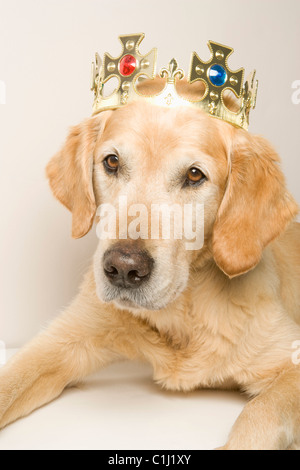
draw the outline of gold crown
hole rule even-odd
[[[137,86],[138,82],[146,78],[151,79],[155,78],[157,55],[157,49],[153,49],[144,57],[139,51],[139,46],[145,35],[141,34],[124,35],[118,36],[123,46],[120,56],[115,59],[105,52],[103,62],[96,52],[96,61],[92,63],[92,77],[91,88],[94,92],[93,115],[105,110],[119,108],[134,100],[142,99],[156,105],[169,107],[180,106],[189,106],[201,109],[210,115],[247,130],[249,123],[249,115],[251,108],[255,108],[258,82],[255,78],[255,70],[250,74],[244,84],[244,68],[233,72],[228,66],[228,58],[233,52],[232,48],[211,41],[207,42],[212,55],[208,62],[202,61],[196,53],[192,54],[187,83],[191,84],[197,81],[202,81],[205,86],[205,92],[195,100],[186,99],[176,91],[176,80],[182,80],[184,76],[183,70],[178,68],[177,60],[172,59],[167,67],[160,70],[159,76],[166,79],[166,83],[164,89],[156,95],[147,95],[139,93]],[[229,110],[224,103],[224,90],[230,90],[239,100],[239,109],[235,111]],[[115,76],[119,81],[118,87],[107,97],[104,93],[104,85]]]

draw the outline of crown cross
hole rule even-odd
[[[157,51],[154,47],[146,56],[141,55],[139,51],[139,45],[146,35],[142,34],[124,35],[118,36],[122,45],[122,51],[119,57],[113,58],[110,54],[106,53],[104,55],[103,63],[100,63],[100,57],[96,52],[96,64],[92,63],[92,88],[95,92],[95,99],[94,108],[101,104],[101,108],[106,107],[111,108],[115,105],[123,105],[127,103],[130,95],[134,92],[133,88],[138,78],[143,75],[151,79],[155,77],[156,59]],[[119,85],[112,96],[105,98],[103,96],[103,85],[113,77],[119,78]],[[118,104],[118,94],[120,94],[120,101]]]
[[[242,68],[236,71],[231,71],[228,66],[228,57],[232,54],[233,49],[211,41],[207,42],[211,52],[211,57],[209,61],[205,62],[200,59],[195,51],[192,55],[189,82],[192,83],[198,80],[204,81],[206,85],[206,95],[209,101],[209,108],[211,113],[214,114],[219,102],[222,98],[222,94],[223,90],[228,89],[232,90],[239,99],[241,97],[244,73],[244,69]]]

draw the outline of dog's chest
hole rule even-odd
[[[246,368],[249,361],[249,353],[253,348],[253,335],[250,335],[252,317],[238,305],[228,303],[228,298],[224,298],[220,291],[218,296],[209,295],[206,289],[201,289],[201,295],[197,296],[198,301],[191,304],[187,303],[169,311],[164,315],[157,315],[152,324],[158,337],[149,358],[154,370],[154,379],[165,388],[176,390],[190,390],[201,387],[223,387],[224,383],[232,382],[232,377],[240,376],[241,370]],[[247,343],[246,349],[240,346]]]
[[[220,332],[211,333],[204,328],[197,327],[190,331],[189,335],[165,336],[166,348],[163,359],[159,355],[153,356],[154,380],[165,388],[172,390],[184,390],[186,391],[201,387],[208,387],[225,388],[229,382],[232,388],[233,365],[232,360],[236,345]]]

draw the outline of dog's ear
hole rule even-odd
[[[222,271],[231,277],[245,273],[255,267],[261,259],[262,251],[267,245],[284,231],[288,224],[296,215],[298,211],[298,206],[286,189],[285,180],[279,166],[280,160],[278,155],[267,141],[259,136],[252,136],[245,131],[235,129],[231,153],[231,170],[226,191],[218,213],[213,232],[213,252],[215,261]]]
[[[93,176],[94,150],[97,138],[103,126],[103,119],[98,116],[89,119],[72,128],[63,147],[52,159],[47,166],[46,171],[54,196],[72,212],[72,238],[81,238],[91,229],[95,215],[96,209],[96,205],[93,187]]]

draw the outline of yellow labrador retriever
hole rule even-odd
[[[300,441],[300,367],[293,358],[300,336],[300,224],[294,221],[299,208],[286,188],[277,153],[266,140],[194,109],[186,108],[169,109],[135,101],[118,110],[103,112],[72,129],[63,148],[50,162],[47,171],[53,193],[73,214],[72,234],[76,238],[82,237],[91,229],[98,205],[108,203],[118,208],[120,196],[126,197],[128,204],[142,203],[149,208],[154,203],[180,204],[197,203],[204,205],[204,244],[200,250],[187,250],[183,239],[108,239],[100,241],[91,267],[84,280],[79,293],[68,309],[43,332],[11,359],[0,372],[0,428],[55,398],[70,384],[80,380],[97,369],[122,358],[140,359],[152,364],[154,380],[166,389],[188,391],[199,387],[238,388],[249,394],[249,401],[234,425],[224,449],[279,449],[296,448]]]

